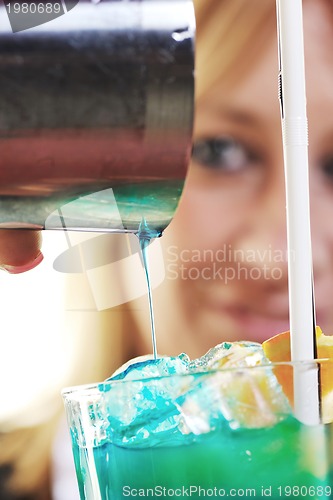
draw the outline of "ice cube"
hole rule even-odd
[[[181,434],[179,427],[180,414],[177,405],[177,400],[189,386],[189,381],[181,377],[188,372],[189,357],[183,353],[176,357],[160,357],[155,359],[150,356],[137,358],[125,364],[110,378],[104,383],[100,385],[100,390],[111,393],[105,397],[106,405],[105,411],[108,416],[110,437],[114,443],[124,445],[139,446],[148,439],[151,446],[156,440],[160,441],[168,432],[168,443],[176,436]],[[180,376],[168,377],[176,374]]]
[[[274,425],[291,413],[289,403],[279,384],[268,359],[265,356],[261,344],[252,342],[243,341],[230,343],[224,342],[211,349],[202,357],[192,361],[189,365],[190,373],[197,370],[206,371],[205,379],[201,382],[200,387],[187,400],[184,409],[188,415],[194,412],[192,408],[205,407],[210,408],[210,413],[201,412],[201,416],[205,419],[205,423],[201,422],[202,428],[209,425],[211,429],[219,426],[219,419],[223,418],[227,420],[231,429],[248,428],[259,428]],[[207,403],[207,397],[211,399]]]
[[[206,370],[213,370],[223,368],[227,368],[235,366],[240,367],[255,366],[261,364],[265,364],[269,363],[268,359],[265,356],[261,344],[247,341],[243,341],[241,342],[224,342],[212,348],[203,356],[190,362],[189,367],[189,371]]]
[[[191,359],[185,354],[183,353],[178,356],[174,357],[159,356],[156,360],[153,356],[140,356],[129,361],[120,367],[108,380],[137,380],[147,378],[159,377],[177,374],[182,374],[188,372],[188,366]]]
[[[233,368],[229,370],[222,370],[208,375],[206,383],[212,387],[211,392],[214,392],[214,401],[211,402],[212,411],[219,412],[229,421],[229,425],[231,429],[247,428],[260,428],[274,425],[292,413],[287,399],[283,392],[281,387],[277,380],[272,367],[266,366],[258,366],[255,368]]]

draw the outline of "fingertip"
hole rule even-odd
[[[32,261],[30,261],[22,265],[15,265],[3,264],[0,268],[5,271],[6,271],[10,274],[20,274],[28,271],[33,269],[39,265],[42,261],[44,257],[41,251],[39,253],[36,258]]]
[[[43,256],[41,252],[42,238],[41,232],[33,230],[1,229],[0,232],[0,264],[1,268],[9,272],[14,273],[24,272],[34,268],[43,260]]]

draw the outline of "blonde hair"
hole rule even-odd
[[[276,35],[276,25],[275,0],[194,0],[197,23],[196,68],[196,99],[198,100],[212,87],[218,82],[224,82],[227,87],[233,85],[249,71],[255,59],[259,57],[267,39]]]

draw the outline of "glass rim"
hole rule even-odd
[[[306,367],[310,367],[314,368],[322,366],[327,365],[333,365],[333,358],[316,358],[309,360],[279,361],[243,366],[232,366],[213,369],[201,369],[195,370],[185,373],[177,373],[153,376],[149,377],[142,377],[131,379],[106,379],[103,381],[95,382],[79,385],[75,385],[66,387],[61,390],[62,397],[65,398],[73,394],[85,394],[89,392],[103,387],[116,386],[127,384],[145,382],[147,383],[163,379],[168,380],[174,378],[183,378],[197,376],[197,377],[219,373],[238,372],[246,372],[250,370],[255,370],[268,368],[283,367],[297,368]],[[100,392],[108,392],[100,390]]]

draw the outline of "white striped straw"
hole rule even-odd
[[[308,158],[308,144],[304,57],[302,0],[277,0],[278,37],[280,72],[280,95],[286,192],[288,257],[289,301],[291,348],[291,361],[315,360],[316,355],[312,257],[310,224]],[[319,375],[316,363],[297,364],[294,370],[294,389],[295,415],[301,422],[311,425],[317,424],[320,419],[320,406],[318,384]]]

